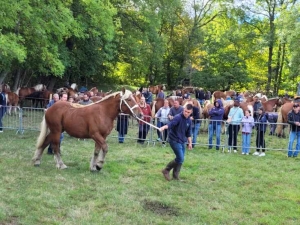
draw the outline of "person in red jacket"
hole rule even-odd
[[[145,100],[145,99],[144,95],[140,100],[139,106],[142,111],[143,115],[143,117],[142,119],[147,122],[150,123],[151,119],[151,110],[150,105],[147,104]],[[142,144],[144,144],[146,137],[150,128],[150,125],[147,124],[142,121],[139,121],[139,125],[138,138],[137,143]]]

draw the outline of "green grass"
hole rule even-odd
[[[239,154],[233,154],[223,153],[198,146],[192,151],[186,152],[186,159],[181,172],[182,182],[174,181],[168,182],[162,178],[161,170],[174,156],[170,147],[152,146],[137,146],[133,140],[128,140],[123,144],[118,144],[116,138],[108,138],[109,149],[103,169],[98,173],[90,173],[89,168],[89,162],[93,151],[94,143],[90,140],[78,140],[65,135],[62,145],[62,159],[69,168],[65,170],[57,170],[52,156],[43,154],[41,167],[33,167],[31,160],[35,150],[34,146],[38,133],[27,131],[22,135],[15,135],[15,131],[6,130],[0,136],[0,224],[180,224],[300,224],[300,186],[298,173],[299,169],[299,158],[285,158],[285,152],[279,151],[268,151],[266,157],[243,156]],[[271,141],[275,138],[267,140],[269,147],[276,146],[286,140],[280,138],[278,142]],[[198,140],[204,141],[203,133]]]

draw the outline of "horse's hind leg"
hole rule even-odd
[[[36,149],[35,154],[32,160],[34,164],[34,166],[39,166],[41,163],[41,158],[44,150],[50,143],[50,135],[48,134],[45,139],[42,145]]]
[[[60,151],[60,134],[57,140],[57,136],[54,141],[51,142],[54,153],[54,157],[56,164],[56,168],[59,169],[66,169],[67,167],[63,162],[61,158]]]
[[[93,171],[98,171],[102,169],[104,162],[105,157],[108,150],[108,147],[106,143],[104,138],[99,135],[97,135],[97,139],[94,139],[96,143],[95,144],[94,156],[92,158],[90,164],[90,170]]]

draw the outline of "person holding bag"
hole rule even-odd
[[[229,124],[228,129],[229,138],[228,139],[228,152],[231,152],[232,149],[234,149],[234,153],[238,152],[237,151],[237,136],[240,129],[240,124],[243,117],[244,116],[243,111],[239,106],[240,106],[240,103],[238,99],[234,100],[234,104],[229,113],[227,123]]]

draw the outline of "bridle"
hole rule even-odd
[[[137,103],[133,106],[131,108],[130,106],[127,102],[125,98],[124,99],[121,93],[120,109],[121,112],[123,112],[122,109],[122,103],[124,103],[128,108],[132,114],[134,118],[135,118],[139,117],[134,113],[133,109],[137,108],[138,107],[139,107]],[[132,101],[133,100],[135,101],[131,93],[130,97]]]

